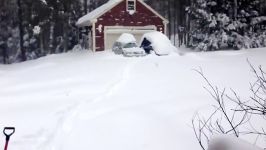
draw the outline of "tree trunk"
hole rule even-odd
[[[174,3],[174,44],[176,47],[176,35],[177,21],[177,0],[175,0]]]
[[[21,57],[22,61],[26,61],[26,52],[23,45],[24,41],[23,40],[23,35],[24,35],[22,22],[23,20],[22,15],[21,0],[17,0],[18,12],[19,25],[20,37],[20,43]]]
[[[63,37],[64,47],[64,51],[63,52],[69,51],[68,50],[68,43],[69,45],[68,32],[69,32],[68,25],[65,23],[64,22],[63,29]],[[61,51],[60,53],[62,53]],[[67,19],[68,21],[68,18]]]
[[[190,44],[190,40],[191,36],[190,38],[191,26],[191,19],[190,14],[186,13],[186,18],[185,22],[186,26],[185,31],[185,36],[184,41],[185,39],[184,43],[188,46],[190,46],[191,42]],[[188,3],[189,6],[192,6],[193,4],[193,0],[189,0]]]
[[[171,20],[172,16],[171,18],[171,5],[170,7],[171,3],[171,0],[168,0],[168,18],[169,22],[168,29],[168,35],[170,40],[171,38],[171,26],[172,28],[171,23],[172,21]]]
[[[51,54],[54,53],[54,43],[53,45],[54,41],[54,29],[55,23],[53,22],[52,21],[50,25],[49,38],[49,52],[47,53]]]
[[[0,40],[1,43],[0,44],[1,44],[0,47],[1,45],[0,50],[2,50],[3,64],[7,64],[8,62],[8,56],[7,51],[7,47],[5,42],[1,42]]]
[[[238,1],[236,0],[234,0],[234,20],[238,20],[237,19],[238,10],[237,12],[238,9]]]
[[[88,1],[89,0],[84,0],[84,13],[87,14],[88,12],[87,13],[88,7],[88,3],[87,5]]]
[[[41,55],[45,54],[44,53],[44,37],[42,29],[41,28],[40,36],[39,34],[40,43],[40,47]]]
[[[64,48],[64,52],[68,51],[69,49],[69,44],[70,40],[69,42],[69,36],[68,38],[69,34],[69,29],[70,31],[69,26],[69,24],[68,24],[70,21],[70,12],[69,14],[70,8],[70,4],[68,3],[66,3],[63,5],[64,9],[64,15],[63,15],[65,19],[63,19],[67,21],[65,22],[63,22],[63,32]]]

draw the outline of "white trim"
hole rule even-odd
[[[136,0],[126,0],[126,11],[129,12],[133,12],[131,11],[136,12]],[[133,1],[134,3],[134,10],[128,10],[128,3],[129,1]]]
[[[164,27],[164,34],[167,35],[167,26],[168,22],[163,21]]]
[[[107,26],[104,26],[104,51],[106,48],[106,43],[107,45],[106,41],[107,31],[106,33],[107,29]]]
[[[139,30],[144,29],[152,29],[156,30],[157,29],[155,25],[149,25],[147,26],[105,26],[104,29],[130,29],[128,28],[137,29],[141,29]]]
[[[92,29],[93,33],[92,31],[93,36],[92,34],[93,42],[93,48],[92,48],[94,53],[95,51],[96,53],[96,34],[95,29],[96,31],[95,27],[95,23],[93,23],[92,25]]]
[[[134,29],[136,30],[124,29],[119,30],[117,29],[110,29],[108,30],[107,30],[106,34],[110,34],[115,33],[113,34],[120,33],[129,33],[133,34],[135,33],[139,33],[148,32],[155,31],[157,30],[145,29],[147,30],[142,29],[144,30]]]
[[[92,24],[97,22],[98,19],[96,18],[92,20],[91,21]]]
[[[105,26],[104,29],[104,48],[106,51],[107,47],[106,48],[107,43],[106,42],[107,34],[114,33],[133,33],[131,34],[138,33],[149,32],[155,30],[153,31],[157,31],[157,27],[155,25],[152,25],[148,26]]]

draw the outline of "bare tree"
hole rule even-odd
[[[220,90],[217,86],[213,86],[207,78],[203,73],[201,69],[195,71],[200,74],[207,84],[205,88],[215,101],[214,110],[207,118],[202,116],[197,113],[192,119],[192,125],[195,136],[199,144],[203,150],[206,150],[209,140],[212,135],[221,134],[229,134],[233,135],[237,137],[248,134],[257,135],[258,138],[262,136],[266,138],[266,133],[263,127],[258,131],[253,125],[251,121],[250,121],[253,116],[261,116],[266,123],[266,82],[265,73],[260,65],[257,70],[249,63],[253,73],[256,77],[256,81],[250,85],[250,90],[252,94],[248,101],[241,100],[234,90],[231,89],[233,96],[226,95],[226,89]],[[250,127],[249,129],[241,127],[246,126]]]
[[[253,74],[255,75],[256,79],[257,80],[253,83],[250,83],[250,89],[253,94],[254,95],[250,96],[250,100],[247,102],[242,102],[239,98],[235,96],[236,98],[232,100],[240,106],[240,109],[235,110],[238,111],[244,111],[249,113],[252,114],[265,116],[266,114],[266,82],[265,73],[262,68],[262,66],[259,66],[257,70],[255,69],[253,65],[249,62],[249,64]],[[234,94],[236,95],[235,92]]]

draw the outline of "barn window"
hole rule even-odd
[[[133,14],[136,10],[136,4],[135,0],[127,0],[127,11],[131,14]]]

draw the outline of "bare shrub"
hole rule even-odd
[[[256,80],[252,83],[250,83],[250,90],[252,94],[246,101],[240,99],[236,92],[230,88],[230,93],[234,95],[229,97],[225,88],[221,90],[216,86],[213,85],[203,73],[202,69],[196,70],[195,71],[200,74],[205,81],[207,85],[204,87],[211,96],[215,103],[213,106],[214,109],[211,114],[207,117],[203,116],[198,113],[192,118],[192,125],[195,136],[199,144],[203,150],[206,150],[211,136],[219,134],[230,134],[239,137],[245,135],[256,135],[257,139],[262,137],[266,138],[266,133],[264,128],[259,129],[259,130],[254,127],[251,118],[254,117],[261,117],[265,124],[266,127],[266,80],[265,75],[266,75],[261,66],[256,68],[248,61],[252,72],[254,75]]]

